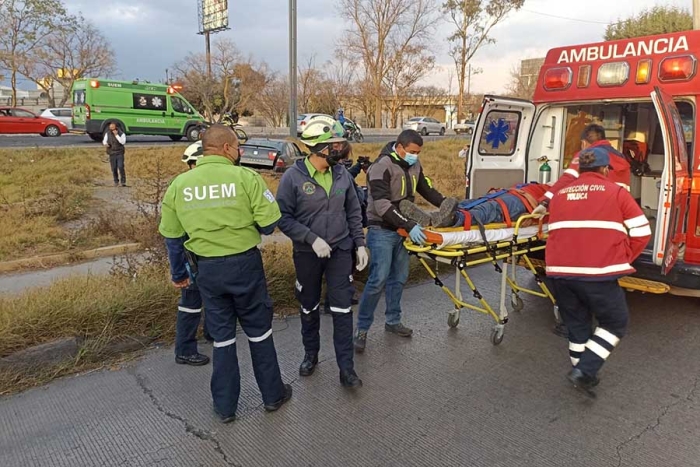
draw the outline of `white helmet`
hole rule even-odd
[[[302,133],[300,140],[315,153],[314,149],[317,145],[322,150],[328,144],[336,142],[343,142],[347,140],[343,136],[344,131],[340,123],[330,117],[320,116],[311,120]]]
[[[203,149],[201,141],[197,141],[187,147],[183,154],[182,159],[183,163],[192,164],[196,163],[199,158],[203,156]]]

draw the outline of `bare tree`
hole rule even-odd
[[[523,76],[521,72],[521,67],[514,65],[510,72],[511,78],[508,84],[506,84],[506,91],[508,96],[530,100],[532,99],[537,85],[537,76]]]
[[[444,106],[446,102],[448,102],[450,97],[448,90],[435,86],[423,86],[415,89],[412,95],[414,100],[416,103],[415,108],[418,115],[432,116],[435,110]]]
[[[384,83],[388,94],[387,107],[389,111],[391,127],[396,128],[398,125],[398,116],[402,109],[406,101],[412,97],[412,90],[417,84],[422,79],[434,69],[435,60],[433,56],[427,55],[422,47],[407,47],[400,59],[401,66],[393,67],[388,70],[384,80]]]
[[[326,67],[329,71],[327,76],[333,87],[333,92],[340,105],[338,106],[343,106],[353,94],[353,82],[357,75],[355,70],[357,63],[349,59],[343,52],[336,54],[334,61],[326,63]]]
[[[289,104],[289,80],[285,77],[275,77],[269,81],[259,96],[257,102],[257,108],[270,125],[276,127],[280,127],[284,125],[287,115]]]
[[[351,58],[364,65],[366,84],[370,84],[371,95],[374,99],[374,125],[381,125],[382,104],[387,76],[390,70],[403,66],[401,60],[411,48],[421,47],[430,50],[427,46],[433,32],[435,4],[433,0],[340,0],[340,15],[351,24],[343,43],[339,46]]]
[[[53,32],[62,28],[70,21],[63,4],[60,0],[5,0],[0,3],[0,63],[9,71],[12,90],[12,106],[17,106],[17,75],[21,74],[20,69],[34,61],[34,52]]]
[[[455,27],[454,32],[447,38],[451,45],[450,53],[454,61],[457,72],[458,86],[458,120],[462,118],[463,110],[465,87],[467,79],[467,68],[468,64],[481,47],[496,42],[490,35],[492,28],[503,20],[511,11],[520,9],[523,5],[525,0],[446,0],[442,7],[443,12],[448,16],[450,21]]]
[[[70,92],[75,80],[87,77],[107,77],[114,73],[116,66],[113,49],[108,41],[95,26],[80,16],[73,18],[70,27],[64,27],[54,32],[41,44],[34,50],[32,60],[23,61],[19,69],[20,73],[35,83],[46,92],[51,107],[56,107],[55,90],[56,83],[62,88],[62,97],[58,106],[64,106],[70,97]]]

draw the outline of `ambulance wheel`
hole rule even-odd
[[[449,313],[448,314],[448,320],[447,320],[449,328],[455,328],[459,325],[460,319],[460,310],[456,310]]]
[[[179,141],[184,137],[181,135],[169,135],[169,138],[173,141]]]
[[[503,340],[504,336],[504,328],[498,326],[493,329],[493,330],[491,334],[491,340],[492,344],[496,346],[501,344]]]
[[[524,303],[522,299],[517,295],[511,297],[511,303],[513,311],[518,312],[522,311],[524,307]]]
[[[188,141],[192,143],[198,141],[200,138],[201,129],[199,126],[195,125],[191,125],[186,131],[186,136]]]

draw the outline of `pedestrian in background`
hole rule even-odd
[[[320,348],[320,303],[323,277],[326,277],[329,306],[333,321],[333,338],[341,385],[350,388],[363,386],[354,369],[352,301],[353,292],[353,256],[357,254],[357,270],[367,267],[368,259],[362,225],[362,213],[353,178],[340,162],[343,155],[341,151],[333,148],[333,144],[345,142],[341,125],[330,118],[319,117],[311,121],[303,131],[301,139],[311,151],[311,156],[297,162],[283,175],[277,194],[282,217],[279,223],[280,230],[293,241],[293,256],[296,272],[296,296],[301,305],[302,339],[306,353],[299,369],[300,376],[310,376],[318,363],[318,355]]]
[[[103,144],[106,148],[106,151],[109,156],[109,160],[115,187],[119,186],[126,187],[125,161],[124,163],[125,154],[126,134],[114,123],[110,123],[109,128],[103,139]]]
[[[260,250],[261,234],[272,234],[281,216],[277,203],[260,175],[252,170],[240,167],[240,156],[237,137],[232,128],[217,124],[209,128],[203,137],[203,156],[197,163],[197,168],[177,176],[168,189],[163,200],[160,233],[168,239],[186,239],[184,245],[191,271],[196,275],[206,312],[206,326],[214,340],[211,388],[215,412],[223,423],[229,423],[235,419],[240,393],[240,376],[236,348],[236,326],[239,322],[249,342],[254,372],[266,411],[276,411],[292,397],[292,387],[282,381],[273,338],[272,323],[273,315],[272,302],[269,295]]]

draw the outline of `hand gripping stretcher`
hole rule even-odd
[[[459,323],[461,310],[464,308],[490,315],[496,323],[491,334],[491,340],[494,345],[498,345],[502,342],[508,317],[506,298],[510,289],[510,303],[513,310],[517,312],[522,311],[524,304],[518,293],[524,293],[548,299],[555,305],[554,297],[544,282],[544,271],[536,266],[535,260],[530,258],[531,254],[544,251],[548,234],[547,225],[535,220],[532,215],[522,215],[513,227],[502,224],[493,224],[477,227],[467,230],[451,228],[447,229],[430,229],[425,231],[427,238],[426,245],[417,245],[412,242],[405,231],[398,232],[406,238],[404,246],[411,254],[417,256],[420,262],[435,282],[451,300],[455,308],[448,313],[448,326],[454,329]],[[480,292],[468,274],[467,269],[491,262],[501,277],[499,312],[496,312]],[[439,263],[447,264],[455,268],[455,284],[454,291],[447,287],[439,278],[437,271]],[[524,266],[534,275],[538,290],[529,289],[517,283],[516,266]],[[462,277],[479,305],[468,303],[464,300],[461,290],[461,281]],[[435,260],[435,270],[430,265],[427,260]]]

